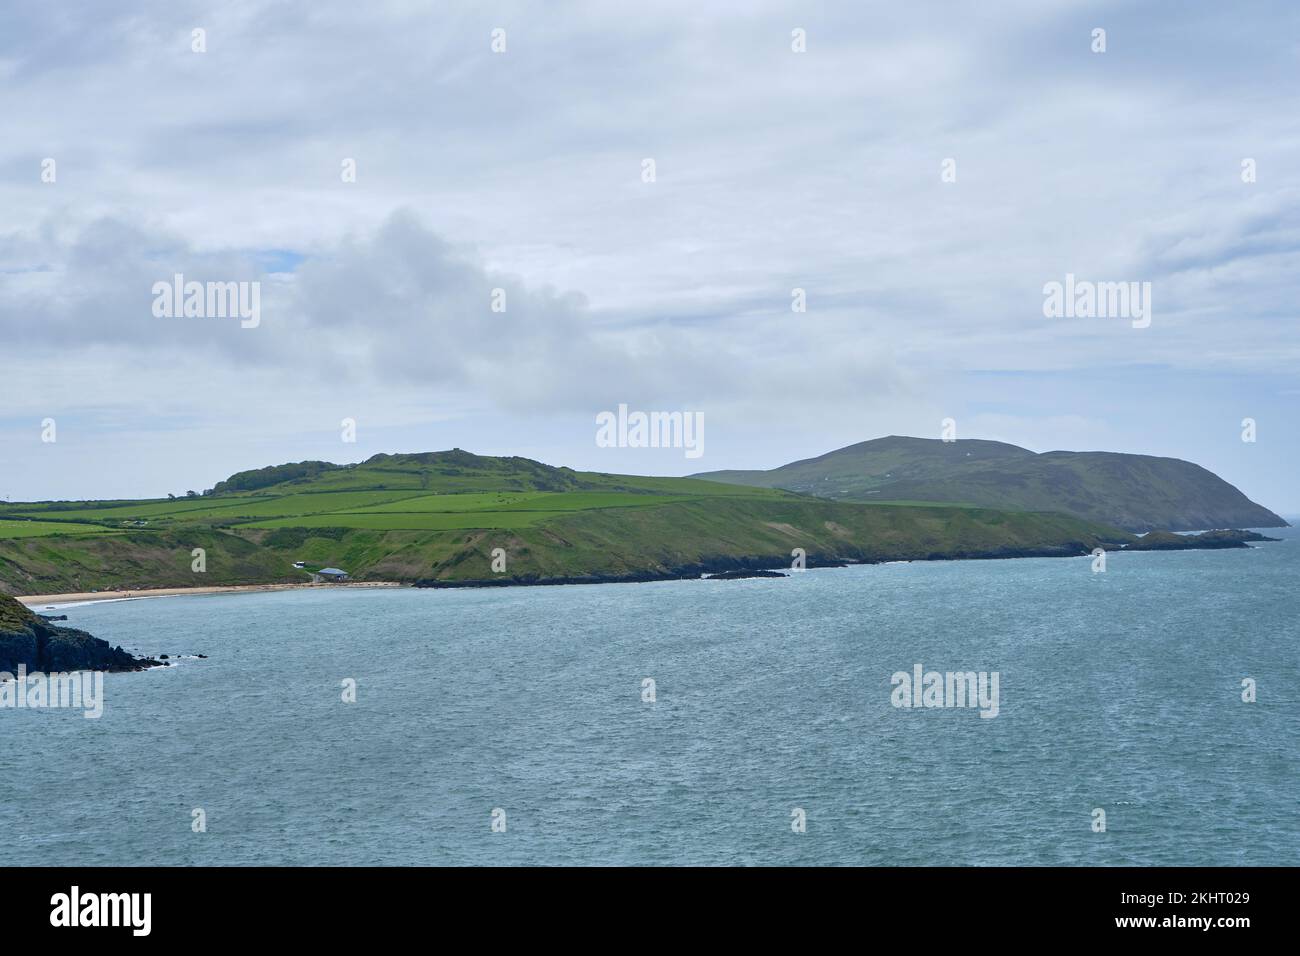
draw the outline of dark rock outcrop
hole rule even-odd
[[[0,673],[16,674],[21,664],[29,673],[67,672],[81,670],[110,671],[136,671],[160,665],[159,661],[135,657],[119,647],[114,648],[107,642],[80,630],[53,626],[11,597],[0,595]]]
[[[1180,535],[1167,531],[1152,531],[1134,542],[1127,545],[1123,550],[1136,551],[1213,549],[1243,548],[1249,547],[1248,542],[1275,542],[1282,539],[1268,537],[1253,531],[1239,530],[1216,530],[1193,534]]]

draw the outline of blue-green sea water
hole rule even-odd
[[[32,864],[1300,864],[1300,533],[1286,528],[1283,542],[1245,550],[1110,555],[1105,574],[1092,573],[1090,558],[917,563],[808,571],[785,579],[434,591],[337,589],[156,599],[71,607],[69,624],[148,655],[208,654],[167,669],[105,677],[105,716],[92,721],[71,710],[1,710],[0,826],[9,862]],[[892,707],[892,673],[924,669],[999,672],[1000,714],[987,720],[975,710]],[[1257,682],[1257,701],[1242,702],[1243,678]],[[1093,832],[1094,808],[1106,811],[1106,832]],[[342,701],[346,678],[356,680],[356,703]],[[505,832],[492,832],[493,809],[505,811]],[[806,814],[806,833],[791,828],[796,807]],[[206,833],[192,830],[196,808],[206,813]],[[643,701],[644,679],[654,679],[655,702]]]

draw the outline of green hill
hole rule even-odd
[[[950,503],[1023,511],[1054,511],[1138,533],[1156,529],[1181,531],[1217,528],[1284,527],[1288,523],[1203,467],[1177,459],[1115,453],[1054,451],[1040,454],[1010,444],[976,440],[944,441],[894,436],[860,443],[768,471],[716,471],[695,477],[755,487],[778,488],[840,501],[917,501]]]
[[[1001,511],[980,507],[834,502],[774,489],[700,479],[633,476],[574,471],[522,458],[485,457],[455,450],[426,454],[380,455],[353,466],[310,462],[239,473],[200,496],[166,500],[15,503],[0,506],[0,593],[20,594],[305,581],[293,562],[345,568],[355,579],[439,582],[655,578],[729,569],[789,565],[793,549],[802,547],[811,563],[1085,553],[1095,546],[1132,540],[1123,531],[1064,515]],[[507,573],[494,574],[490,558],[495,547],[507,552]],[[192,551],[203,548],[206,571],[192,571]]]

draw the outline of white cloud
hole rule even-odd
[[[1044,372],[1080,391],[1098,377],[1140,391],[1148,368],[1172,370],[1166,387],[1197,394],[1226,369],[1239,376],[1223,393],[1282,416],[1290,406],[1259,383],[1296,372],[1297,202],[1285,171],[1300,165],[1300,140],[1289,95],[1296,11],[1288,4],[1258,4],[1247,31],[1231,9],[1026,2],[996,5],[911,4],[865,9],[763,3],[741,13],[682,2],[635,10],[593,2],[568,6],[261,3],[216,8],[198,3],[12,5],[0,13],[0,65],[6,133],[0,151],[0,328],[8,352],[39,368],[79,368],[75,377],[19,373],[0,385],[9,417],[56,405],[118,429],[105,407],[136,413],[131,428],[193,442],[231,422],[230,408],[175,390],[177,368],[202,377],[235,403],[274,408],[286,386],[306,400],[367,406],[418,434],[421,421],[460,446],[474,447],[470,414],[492,415],[501,446],[534,441],[539,415],[575,421],[619,402],[710,411],[710,446],[735,457],[709,466],[758,464],[896,430],[928,434],[936,415],[982,415],[1081,446],[1108,427],[1119,442],[1140,440],[1135,428],[1085,412],[1045,411]],[[201,279],[262,279],[266,319],[258,330],[152,319],[148,288],[176,271]],[[1157,315],[1150,330],[1042,319],[1041,285],[1065,274],[1153,282]],[[239,424],[246,446],[270,457],[307,423],[296,416]],[[970,405],[986,372],[997,372],[1009,411]],[[585,429],[555,435],[555,462],[589,455]],[[289,277],[265,275],[280,250],[305,258]],[[1089,30],[1103,20],[1111,42],[1106,55],[1088,53]],[[1187,456],[1213,462],[1214,449],[1186,427]],[[1243,156],[1259,160],[1259,183],[1239,182]],[[489,30],[507,28],[509,53],[491,54]],[[208,53],[189,51],[191,27],[208,29]],[[789,52],[792,27],[808,29],[808,53]],[[789,312],[793,286],[808,289],[809,312]],[[58,183],[39,182],[39,161],[57,159]],[[939,162],[956,158],[958,182],[940,183]],[[656,158],[658,182],[640,182],[640,160]],[[505,315],[487,309],[495,287],[508,290]],[[342,159],[357,159],[358,182],[340,182]],[[30,492],[54,477],[35,469]]]

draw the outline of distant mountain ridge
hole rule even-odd
[[[1054,511],[1135,532],[1157,530],[1187,531],[1220,528],[1285,527],[1287,522],[1202,466],[1178,459],[1120,453],[1052,451],[1040,454],[1008,443],[970,439],[946,441],[889,435],[766,471],[723,471],[700,473],[691,477],[736,484],[774,488],[841,501],[910,501],[951,503],[1020,511]]]

